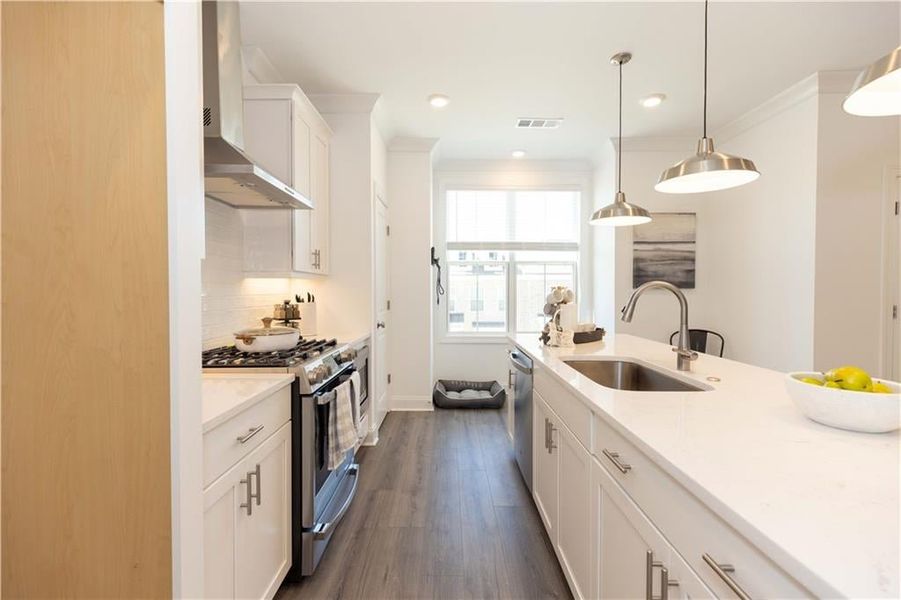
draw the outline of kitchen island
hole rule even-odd
[[[535,361],[534,457],[535,500],[576,597],[603,597],[626,590],[618,588],[612,571],[642,570],[641,594],[653,574],[653,595],[669,576],[670,597],[736,596],[899,597],[899,434],[864,434],[832,429],[808,420],[795,406],[785,390],[782,373],[706,355],[693,362],[691,373],[677,372],[671,346],[628,335],[615,335],[606,341],[566,348],[547,348],[531,335],[516,335],[509,339]],[[658,392],[621,391],[599,385],[565,363],[567,356],[590,359],[633,358],[704,388],[708,391]],[[617,564],[604,555],[604,524],[623,532],[603,511],[625,514],[649,553],[647,565]],[[660,551],[654,549],[653,535],[660,537]]]

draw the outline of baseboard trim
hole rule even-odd
[[[434,409],[431,396],[408,395],[404,396],[392,396],[389,400],[389,410],[394,411],[433,411]]]

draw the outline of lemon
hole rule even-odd
[[[842,389],[853,391],[872,391],[873,383],[869,374],[864,370],[855,366],[844,366],[831,370],[825,374],[827,381],[832,381],[839,384]]]
[[[892,389],[888,386],[881,382],[877,381],[872,384],[872,392],[877,393],[892,393]]]
[[[800,381],[808,384],[820,386],[824,385],[824,382],[822,380],[812,377],[804,377],[799,379]]]
[[[841,385],[838,383],[834,381],[829,381],[825,382],[824,387],[829,388],[841,389]]]

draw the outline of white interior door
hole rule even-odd
[[[377,429],[387,413],[388,400],[389,368],[387,346],[389,324],[389,294],[390,284],[388,274],[388,240],[389,236],[388,209],[381,196],[375,195],[375,230],[374,234],[375,244],[374,260],[375,288],[375,313],[376,324],[373,355],[374,369],[374,397],[373,430]]]

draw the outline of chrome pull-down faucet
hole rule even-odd
[[[688,323],[688,308],[687,301],[682,291],[676,286],[667,282],[658,280],[645,283],[635,289],[626,305],[622,308],[622,321],[631,322],[638,299],[646,290],[658,288],[668,290],[676,296],[680,304],[680,321],[678,346],[672,350],[677,353],[677,369],[681,371],[691,371],[691,361],[698,359],[698,354],[690,349],[690,343]]]

